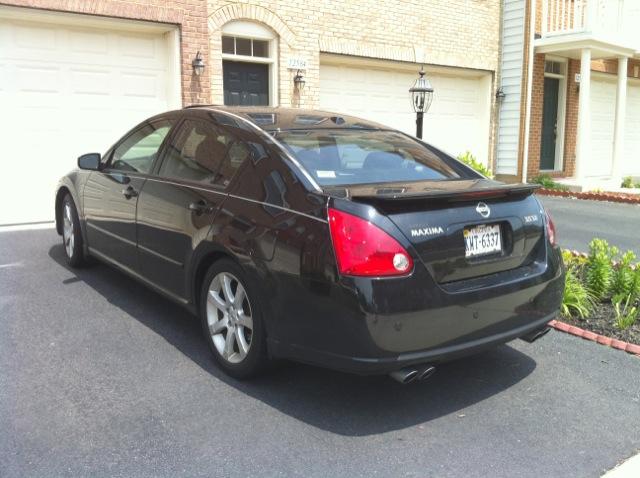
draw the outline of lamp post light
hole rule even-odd
[[[422,139],[423,125],[423,119],[424,115],[428,110],[432,102],[434,90],[429,80],[425,77],[423,66],[419,72],[419,76],[413,86],[409,90],[411,96],[412,106],[416,115],[416,134],[417,138]]]

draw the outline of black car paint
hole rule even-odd
[[[398,204],[358,198],[354,191],[318,189],[288,154],[241,109],[206,107],[169,112],[151,119],[170,118],[178,123],[187,117],[206,119],[229,128],[254,146],[252,159],[245,162],[226,189],[158,177],[162,149],[150,174],[75,170],[61,180],[56,203],[57,228],[61,232],[59,206],[64,193],[69,190],[77,206],[87,252],[121,269],[196,313],[201,280],[211,262],[226,255],[242,265],[261,295],[260,302],[266,310],[269,351],[273,355],[358,373],[384,373],[412,364],[447,360],[507,341],[543,327],[556,314],[562,297],[564,269],[558,249],[551,247],[544,233],[536,233],[521,221],[524,215],[535,215],[543,222],[543,211],[535,197],[527,193],[518,198],[497,197],[483,200],[497,211],[516,258],[504,260],[481,259],[471,266],[465,262],[463,245],[455,240],[463,226],[491,222],[471,213],[477,201],[453,204],[425,200],[398,214]],[[369,219],[397,239],[412,255],[415,267],[407,277],[371,278],[342,276],[338,273],[326,219],[329,206]],[[419,212],[430,209],[429,219],[447,224],[445,235],[412,242],[408,230],[420,223]],[[297,127],[291,119],[306,113],[295,110],[254,109],[263,116],[274,115],[274,123],[258,125],[267,131]],[[357,119],[324,114],[326,121],[317,127],[374,129],[383,127]],[[455,166],[470,180],[482,180],[477,173],[454,161]],[[118,217],[107,207],[115,201],[122,208]],[[132,185],[138,196],[126,197],[122,191]],[[97,187],[109,194],[108,201],[95,196]],[[103,158],[103,169],[112,151],[112,147]],[[204,208],[189,209],[190,204],[201,204]],[[452,226],[448,217],[458,215]],[[316,111],[306,115],[324,115]]]

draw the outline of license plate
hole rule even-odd
[[[502,247],[501,234],[499,225],[495,224],[493,225],[480,225],[464,229],[465,253],[465,258],[489,254],[501,251]]]

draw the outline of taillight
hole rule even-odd
[[[548,210],[545,209],[545,220],[548,238],[551,245],[556,246],[557,245],[556,238],[556,230],[555,225],[550,214]]]
[[[392,237],[383,230],[362,218],[335,209],[329,208],[328,216],[331,236],[336,256],[339,272],[344,275],[363,276],[397,276],[409,274],[413,267],[413,262],[407,251]]]

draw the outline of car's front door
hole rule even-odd
[[[249,151],[229,133],[209,119],[192,117],[184,120],[167,145],[157,174],[146,182],[139,198],[137,216],[137,232],[142,276],[179,299],[188,300],[189,267],[193,255],[200,244],[207,239],[215,216],[227,196],[224,189],[235,169],[233,164],[240,164]],[[230,154],[236,163],[229,163]]]
[[[122,267],[134,272],[138,272],[137,243],[135,221],[138,196],[154,164],[162,145],[172,126],[172,122],[166,119],[143,124],[123,139],[112,151],[101,170],[91,173],[83,192],[86,226],[88,245],[91,252],[116,263]]]

